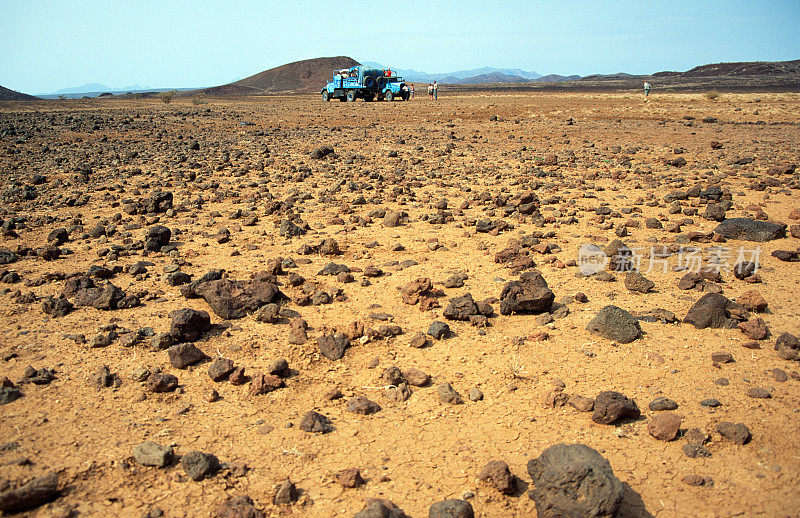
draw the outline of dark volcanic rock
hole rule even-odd
[[[211,379],[216,382],[223,380],[234,370],[235,366],[232,360],[224,358],[217,358],[209,365],[208,374]]]
[[[741,423],[734,423],[726,421],[722,421],[717,426],[717,431],[724,437],[739,445],[744,445],[750,440],[751,436],[750,432],[747,426]]]
[[[609,462],[593,449],[583,444],[559,444],[546,449],[538,458],[528,461],[527,469],[533,481],[534,487],[532,494],[536,504],[538,517],[609,517],[616,516],[624,495],[624,486],[614,474]]]
[[[365,504],[365,508],[354,515],[354,518],[407,518],[407,515],[392,502],[384,499],[369,498]]]
[[[211,327],[209,314],[205,311],[200,311],[189,308],[185,308],[174,312],[172,319],[170,333],[176,341],[190,342],[198,340]]]
[[[10,386],[2,386],[0,389],[0,405],[8,404],[22,397],[22,393],[18,387]]]
[[[698,300],[689,310],[683,321],[694,325],[697,329],[712,328],[724,328],[734,327],[738,321],[746,320],[749,316],[744,308],[733,302],[723,295],[718,293],[707,293]]]
[[[341,359],[344,355],[345,351],[350,345],[350,341],[346,334],[337,332],[332,334],[325,334],[319,337],[317,340],[318,347],[322,355],[328,359],[333,361]]]
[[[180,343],[167,349],[169,359],[172,366],[179,369],[184,369],[188,366],[206,359],[207,357],[201,350],[191,343]]]
[[[449,499],[430,505],[428,517],[431,518],[474,518],[474,511],[470,503],[464,500],[453,499]]]
[[[500,313],[505,316],[514,313],[539,313],[549,311],[556,295],[550,290],[543,276],[537,271],[523,273],[519,281],[509,281],[503,288],[500,298]]]
[[[381,410],[381,407],[376,403],[363,396],[356,396],[347,401],[347,411],[362,415],[367,415],[375,413]]]
[[[594,405],[594,411],[592,417],[593,421],[600,424],[612,424],[620,419],[627,418],[637,419],[640,415],[640,411],[635,402],[620,393],[612,391],[603,391],[595,398]]]
[[[445,338],[450,335],[450,328],[445,322],[435,321],[430,324],[427,334],[433,337],[438,340]]]
[[[614,305],[608,305],[601,309],[592,321],[586,326],[589,331],[602,337],[622,343],[630,343],[641,335],[641,330],[639,322],[627,311]]]
[[[259,309],[263,305],[276,302],[284,296],[274,284],[257,280],[247,281],[233,281],[226,278],[203,282],[193,286],[193,292],[207,302],[216,315],[226,320],[241,318]]]
[[[43,301],[42,306],[42,311],[46,314],[56,317],[62,317],[70,313],[74,307],[63,295],[57,296],[59,297],[50,296]]]
[[[192,451],[182,455],[180,463],[189,477],[195,481],[199,481],[211,475],[219,469],[219,462],[216,456],[196,451]]]
[[[12,512],[23,511],[35,508],[55,499],[58,495],[57,478],[57,473],[50,473],[42,477],[37,478],[26,484],[16,489],[11,489],[0,492],[0,511],[7,512]]]
[[[313,433],[326,433],[332,430],[332,427],[329,419],[325,416],[319,413],[312,411],[308,411],[302,418],[299,426],[301,430]]]
[[[451,298],[448,305],[444,309],[443,314],[445,318],[452,320],[468,321],[470,316],[479,314],[479,310],[470,293],[457,297]]]
[[[178,379],[173,374],[153,373],[147,379],[147,387],[153,392],[160,393],[169,392],[178,387]]]
[[[156,225],[147,230],[145,234],[145,249],[149,251],[160,251],[162,247],[169,244],[172,234],[171,230],[167,227],[162,225]]]
[[[735,239],[759,242],[764,242],[785,237],[786,224],[777,225],[773,223],[746,218],[731,218],[725,220],[713,230],[714,232],[728,239]]]

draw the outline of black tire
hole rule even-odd
[[[324,102],[329,102],[330,100],[330,95],[328,91],[324,91],[326,92],[323,92],[322,97]]]
[[[386,101],[391,102],[394,100],[394,95],[392,91],[390,90],[385,93],[385,97]]]
[[[356,94],[354,90],[349,90],[346,95],[346,101],[349,102],[354,102],[356,99]]]
[[[364,78],[364,87],[372,89],[375,85],[375,81],[374,77],[370,76],[368,76]]]

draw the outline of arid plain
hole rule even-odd
[[[1,242],[0,371],[7,403],[0,406],[0,492],[55,471],[58,492],[50,502],[26,513],[39,516],[354,516],[370,497],[389,499],[410,517],[426,517],[432,503],[464,498],[480,517],[537,516],[527,463],[555,444],[585,443],[606,458],[624,487],[619,516],[797,516],[800,505],[800,378],[798,374],[800,209],[800,94],[723,94],[627,93],[441,92],[437,103],[418,90],[413,102],[328,103],[309,95],[246,98],[107,99],[0,103]],[[608,247],[617,239],[629,248],[644,279],[622,271],[585,272],[579,251],[584,244]],[[554,298],[532,312],[508,299],[507,283],[531,277],[537,269]],[[596,423],[589,404],[603,391],[616,391],[634,402],[641,415]],[[693,305],[708,293],[721,293],[729,304],[722,328],[682,322]],[[783,229],[762,242],[723,237],[715,228],[733,218],[776,223]],[[640,332],[629,341],[589,323],[609,304],[627,310]],[[505,495],[494,480],[480,480],[483,467],[495,459],[507,463],[514,480]],[[147,440],[166,451],[163,467],[143,465],[133,451]],[[198,481],[190,478],[189,451],[215,456]],[[735,264],[758,263],[758,270],[734,275]]]

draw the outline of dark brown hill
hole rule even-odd
[[[750,76],[772,76],[796,74],[800,74],[800,60],[795,60],[791,61],[771,62],[740,62],[708,64],[699,66],[682,73],[672,72],[660,72],[652,75],[656,77],[674,76],[689,77],[727,77]]]
[[[225,85],[202,90],[203,92],[212,95],[248,95],[266,93],[295,92],[319,92],[331,77],[333,70],[349,68],[360,64],[346,55],[336,57],[327,57],[304,60],[291,63],[267,70],[241,80]]]
[[[37,97],[22,93],[11,90],[4,87],[0,86],[0,101],[15,100],[33,100],[38,99]]]

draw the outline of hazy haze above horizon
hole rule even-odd
[[[519,68],[544,74],[604,74],[620,72],[648,74],[664,70],[683,71],[701,64],[731,61],[780,61],[800,58],[800,0],[704,2],[678,0],[670,2],[632,1],[512,1],[480,2],[448,0],[367,5],[347,0],[335,2],[209,1],[140,1],[8,0],[0,4],[0,85],[26,93],[46,93],[86,83],[101,83],[113,88],[136,84],[152,87],[203,87],[224,84],[293,61],[317,57],[345,55],[360,61],[376,61],[393,67],[435,73],[482,67]]]

